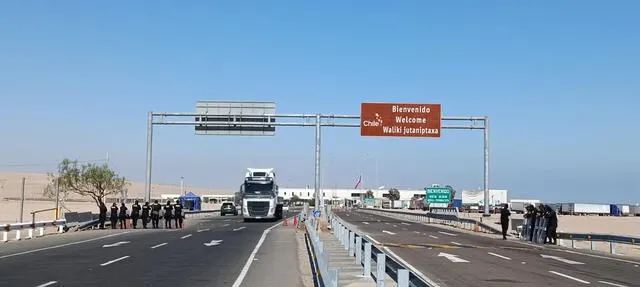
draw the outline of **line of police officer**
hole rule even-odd
[[[534,242],[535,229],[536,223],[539,220],[546,219],[546,233],[544,239],[544,244],[550,243],[556,245],[557,243],[557,234],[558,220],[557,213],[548,205],[540,204],[537,208],[533,205],[526,206],[526,213],[524,214],[524,218],[529,220],[531,227],[529,231],[529,240]]]
[[[127,229],[126,220],[130,218],[134,229],[137,228],[138,219],[142,219],[142,225],[145,230],[149,222],[153,223],[151,227],[155,229],[159,228],[159,223],[161,215],[161,211],[165,210],[162,216],[165,220],[165,228],[172,228],[171,220],[175,220],[175,228],[182,228],[184,216],[183,211],[183,207],[179,200],[173,205],[169,199],[164,207],[156,200],[150,205],[148,201],[143,205],[139,205],[137,199],[131,207],[131,215],[126,214],[128,209],[123,202],[119,209],[115,201],[110,208],[110,220],[112,229],[116,229],[117,224],[119,221],[121,229]],[[99,227],[104,230],[107,214],[107,208],[105,204],[101,202],[99,220]]]

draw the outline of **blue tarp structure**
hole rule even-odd
[[[191,192],[188,192],[188,193],[180,197],[179,198],[180,201],[182,205],[185,210],[193,210],[197,211],[201,210],[201,198],[197,195]]]

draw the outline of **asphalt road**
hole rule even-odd
[[[96,230],[57,235],[19,242],[11,242],[0,245],[0,286],[172,286],[232,286],[244,268],[250,255],[260,240],[265,230],[280,223],[274,222],[256,222],[244,223],[241,216],[229,216],[189,220],[183,229],[111,230]]]
[[[442,286],[580,286],[584,285],[599,286],[640,286],[640,260],[626,259],[617,257],[584,253],[555,246],[543,246],[528,244],[514,239],[502,241],[501,236],[479,235],[453,229],[376,215],[362,211],[354,210],[342,212],[335,212],[338,216],[359,229],[426,276]]]

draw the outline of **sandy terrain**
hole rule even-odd
[[[49,181],[46,174],[32,173],[22,173],[0,172],[0,224],[18,222],[20,218],[20,201],[22,186],[22,178],[25,177],[25,202],[23,216],[23,221],[31,221],[31,212],[33,211],[51,208],[55,208],[55,201],[43,196],[43,191]],[[83,212],[90,211],[94,213],[99,212],[96,206],[90,198],[84,198],[76,194],[70,193],[67,199],[64,203],[63,211]],[[152,184],[152,198],[160,198],[162,194],[180,194],[180,185],[170,185]],[[185,186],[185,190],[200,195],[232,195],[234,191],[221,189],[211,189]],[[127,198],[144,198],[144,182],[132,182],[128,189]],[[55,215],[54,211],[47,211],[37,215],[36,221],[47,220],[54,219]],[[214,208],[212,204],[203,203],[202,209],[207,209]],[[121,198],[121,195],[115,195],[114,198]]]

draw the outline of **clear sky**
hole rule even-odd
[[[110,156],[110,164],[132,180],[144,182],[147,111],[193,112],[197,100],[276,101],[278,113],[324,113],[359,114],[360,103],[370,101],[442,104],[444,116],[489,116],[491,120],[491,188],[511,190],[511,198],[533,198],[551,201],[598,202],[640,202],[640,1],[453,1],[111,1],[98,4],[94,1],[2,1],[0,14],[0,171],[54,171],[56,162],[65,157],[87,160]],[[482,187],[482,131],[445,130],[440,139],[362,138],[355,128],[327,128],[323,130],[323,185],[352,187],[362,172],[366,187],[422,188],[433,183],[450,184],[459,189]],[[314,185],[314,128],[279,127],[276,137],[195,136],[193,128],[182,126],[160,126],[155,129],[153,182],[177,184],[183,175],[187,185],[236,189],[240,184],[246,167],[277,167],[281,186]]]

